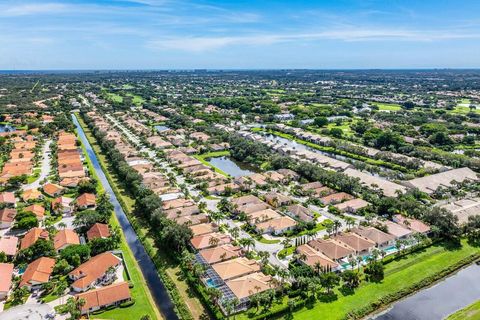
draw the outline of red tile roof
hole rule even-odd
[[[22,276],[21,281],[19,285],[20,287],[29,284],[33,281],[37,283],[43,283],[48,282],[54,266],[55,264],[55,259],[50,258],[46,257],[42,257],[29,264],[27,268]]]
[[[95,223],[87,232],[87,237],[89,241],[96,238],[106,238],[110,236],[110,233],[108,225],[100,223]]]
[[[82,313],[88,312],[87,311],[92,308],[106,306],[120,301],[129,300],[131,297],[128,284],[127,282],[121,282],[107,286],[76,295],[77,299],[84,299],[85,303],[82,307]]]

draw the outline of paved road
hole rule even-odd
[[[25,184],[21,186],[22,190],[26,190],[30,189],[39,188],[40,186],[40,182],[46,178],[47,178],[49,174],[51,169],[50,162],[50,146],[52,142],[52,140],[47,140],[44,145],[42,150],[42,154],[41,171],[39,177],[33,182],[29,184]]]
[[[135,257],[139,265],[148,286],[157,306],[166,319],[179,319],[174,310],[174,306],[168,294],[164,285],[159,277],[154,264],[137,236],[126,215],[116,197],[103,171],[94,152],[85,135],[82,128],[74,115],[72,115],[73,121],[77,128],[78,134],[87,151],[89,157],[92,163],[97,175],[107,194],[109,194],[111,203],[114,205],[114,211],[121,226],[127,242]]]

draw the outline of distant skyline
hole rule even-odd
[[[298,68],[315,69],[361,69],[384,68],[392,69],[439,68],[480,68],[480,1],[412,0],[382,0],[293,1],[271,0],[248,1],[128,0],[46,0],[42,1],[0,0],[0,70],[83,69],[290,69]]]

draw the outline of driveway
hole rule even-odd
[[[30,320],[42,320],[47,319],[46,315],[54,311],[53,307],[47,304],[26,304],[22,305],[16,306],[0,313],[0,320],[23,320],[21,319]]]
[[[29,184],[22,185],[22,190],[26,190],[30,189],[39,188],[40,186],[40,182],[46,178],[47,178],[49,174],[51,169],[50,160],[50,146],[52,142],[52,140],[47,140],[44,145],[43,147],[42,154],[41,171],[39,177],[33,182]]]

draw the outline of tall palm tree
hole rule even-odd
[[[255,240],[252,238],[243,238],[239,240],[241,245],[247,248],[247,252],[250,252],[250,248],[253,247],[255,247]]]

